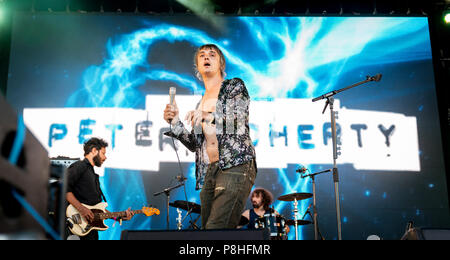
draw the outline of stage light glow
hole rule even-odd
[[[214,10],[214,6],[211,2],[210,0],[200,0],[196,1],[184,0],[175,0],[178,2],[194,12],[195,14],[199,14],[200,15],[205,13],[209,11],[210,12]]]
[[[200,0],[196,1],[186,0],[175,0],[178,2],[183,5],[190,10],[199,17],[206,21],[218,29],[224,29],[224,20],[214,15],[215,7],[211,0]]]
[[[447,11],[444,15],[444,20],[446,24],[450,24],[450,11]]]

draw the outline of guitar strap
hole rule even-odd
[[[105,203],[106,202],[107,202],[106,198],[103,193],[101,189],[100,188],[100,193]]]
[[[107,202],[105,195],[104,195],[100,186],[98,174],[96,177],[97,188],[101,196],[105,203],[106,202]]]

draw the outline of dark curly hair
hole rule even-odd
[[[108,143],[102,139],[94,137],[84,143],[83,150],[84,148],[84,154],[85,156],[91,152],[93,148],[96,148],[98,150],[99,150],[104,147],[106,148],[108,145]]]
[[[262,202],[266,211],[270,209],[270,207],[269,207],[272,203],[274,199],[272,193],[266,189],[259,187],[260,188],[255,188],[250,195],[250,197],[251,199],[254,195],[255,194],[262,197]]]

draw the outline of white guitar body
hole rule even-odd
[[[105,225],[103,219],[96,218],[90,223],[83,217],[81,215],[77,209],[71,205],[69,205],[66,210],[66,216],[68,220],[72,225],[72,227],[69,226],[70,231],[74,234],[78,236],[85,236],[90,233],[90,231],[94,230],[98,230],[103,231],[108,229],[109,227]],[[85,207],[91,210],[94,214],[99,213],[106,213],[106,208],[109,204],[102,202],[92,206],[81,204]]]
[[[134,210],[130,212],[126,211],[116,212],[107,212],[105,208],[109,205],[105,202],[102,202],[92,206],[81,204],[85,207],[91,210],[94,215],[94,219],[89,223],[84,217],[83,218],[77,209],[71,204],[67,207],[66,212],[67,221],[70,223],[69,226],[70,231],[75,235],[80,236],[86,236],[90,231],[95,230],[103,231],[108,229],[109,227],[104,224],[104,219],[117,218],[121,218],[126,217],[128,213],[137,214],[144,214],[147,216],[158,215],[161,213],[157,208],[145,207],[139,210]]]

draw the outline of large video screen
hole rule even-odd
[[[312,181],[295,171],[305,166],[311,174],[334,167],[329,107],[322,113],[326,100],[312,102],[312,98],[366,80],[368,76],[382,75],[380,82],[368,82],[335,95],[334,108],[337,113],[339,191],[343,239],[365,239],[371,234],[386,239],[400,239],[407,223],[412,220],[418,226],[437,227],[448,226],[450,221],[443,153],[438,115],[428,22],[427,17],[301,17],[225,16],[199,17],[192,15],[152,16],[105,14],[65,14],[19,13],[14,15],[7,94],[7,99],[24,118],[26,125],[48,151],[50,156],[83,157],[82,143],[91,137],[100,137],[108,141],[107,160],[101,168],[96,168],[111,211],[120,211],[151,206],[159,209],[162,214],[149,217],[138,215],[120,226],[109,219],[106,224],[113,227],[99,233],[101,239],[119,239],[122,230],[154,230],[177,229],[177,208],[169,207],[169,223],[167,223],[167,195],[153,195],[179,183],[175,177],[182,174],[187,177],[186,185],[170,192],[170,202],[181,200],[200,204],[199,191],[195,190],[194,155],[180,143],[164,135],[170,126],[163,120],[163,111],[169,100],[169,87],[176,87],[181,119],[198,104],[205,87],[194,75],[194,54],[197,47],[210,42],[219,46],[225,55],[227,78],[242,78],[250,94],[250,133],[256,152],[258,172],[254,187],[263,187],[271,191],[275,197],[298,192],[313,193]],[[319,231],[326,240],[337,239],[335,184],[330,172],[315,176],[317,210]],[[276,200],[272,206],[287,219],[294,219],[294,203]],[[189,229],[201,223],[198,214],[187,215],[182,209],[182,229]],[[311,219],[307,211],[313,199],[305,199],[298,202],[298,218]],[[312,224],[299,226],[299,239],[314,239],[314,229]],[[295,239],[295,233],[292,225],[288,239]]]

